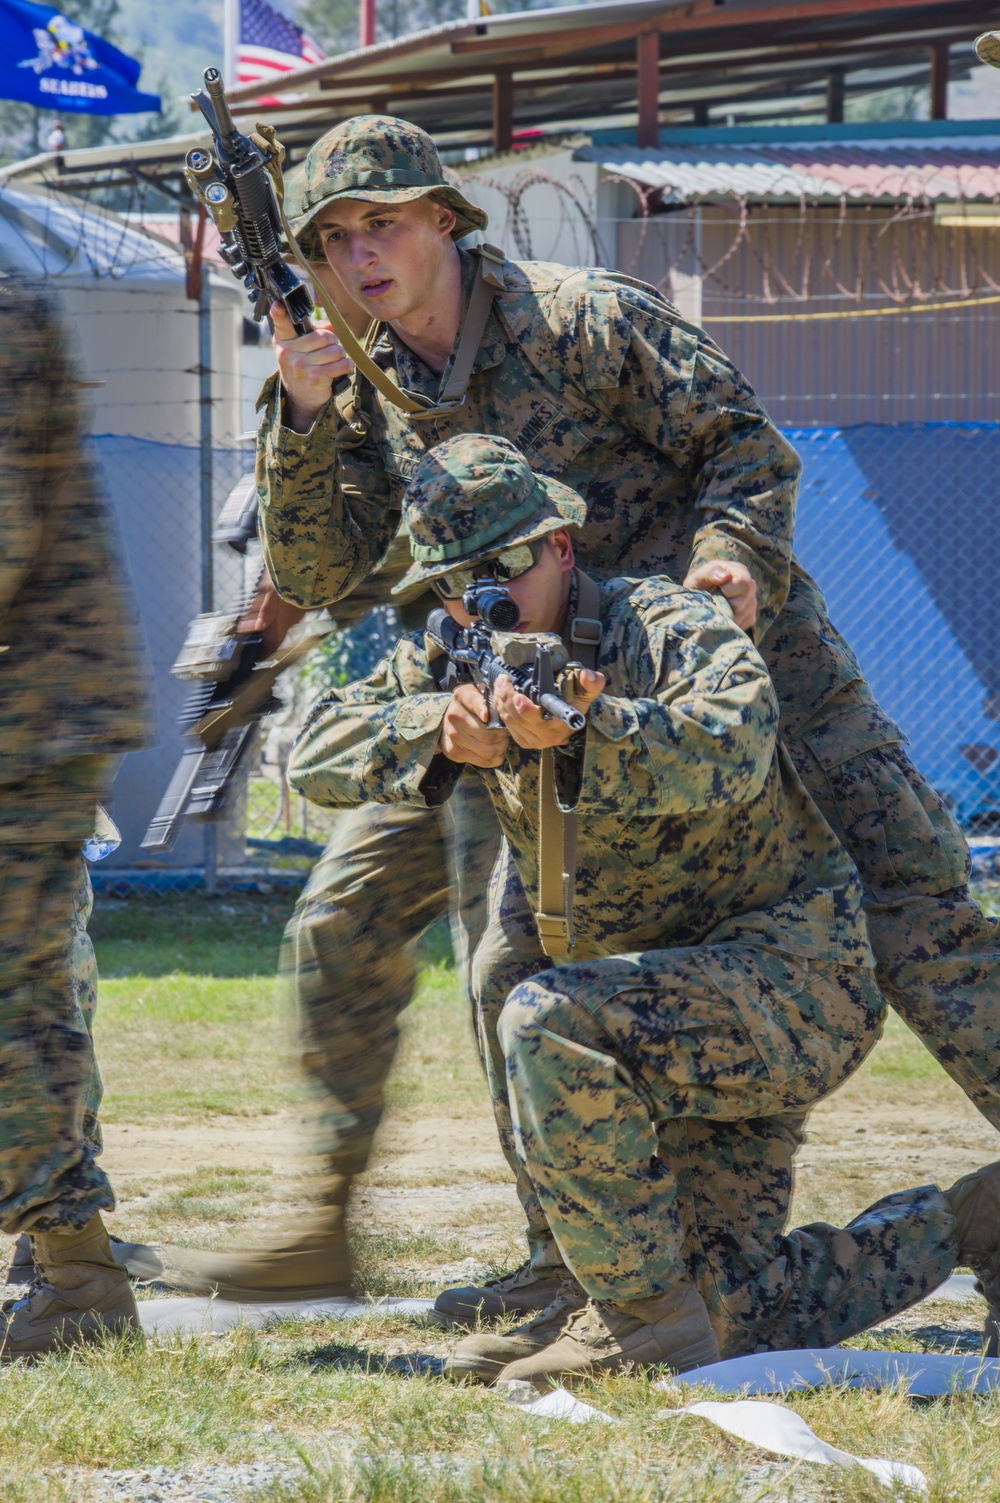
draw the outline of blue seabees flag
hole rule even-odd
[[[136,87],[142,65],[52,7],[23,0],[0,0],[0,98],[18,100],[49,110],[107,115],[161,111],[160,97],[140,92]]]

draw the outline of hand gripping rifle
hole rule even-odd
[[[253,318],[259,321],[277,300],[283,304],[299,335],[312,329],[313,295],[285,262],[281,252],[282,225],[272,174],[280,164],[281,149],[258,131],[253,138],[238,131],[230,110],[221,73],[214,67],[204,71],[204,89],[192,94],[213,134],[213,151],[198,147],[186,153],[185,177],[192,191],[210,213],[220,234],[220,252],[235,276],[242,280],[253,306]]]
[[[581,664],[569,662],[565,645],[556,633],[521,633],[516,630],[520,617],[517,604],[504,589],[488,578],[476,581],[463,595],[463,607],[475,619],[468,628],[461,628],[443,608],[434,609],[428,617],[426,631],[432,645],[450,661],[439,681],[440,688],[449,691],[461,682],[472,682],[479,687],[490,715],[489,727],[500,727],[491,701],[497,679],[503,675],[510,677],[516,689],[541,708],[546,718],[560,718],[574,733],[584,729],[586,717],[563,697],[576,692]]]

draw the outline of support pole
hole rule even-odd
[[[841,67],[831,68],[827,78],[826,102],[827,106],[827,122],[831,124],[840,124],[844,122],[845,88],[845,70]]]
[[[214,607],[214,570],[213,550],[214,516],[213,493],[211,293],[209,271],[201,265],[198,295],[198,346],[200,486],[201,600],[201,612],[210,612]],[[211,822],[204,825],[204,876],[206,892],[217,891],[217,851],[216,828]]]
[[[238,84],[237,53],[240,39],[239,32],[240,0],[224,0],[223,11],[223,78],[229,90]]]
[[[931,58],[930,73],[930,120],[947,120],[947,99],[949,72],[949,47],[947,43],[934,44],[930,51]]]
[[[493,76],[493,150],[498,153],[511,150],[513,135],[513,89],[512,76],[509,69],[500,69]]]
[[[359,25],[359,44],[362,48],[374,45],[375,39],[376,21],[375,0],[360,0]]]
[[[637,144],[639,148],[654,149],[659,146],[659,33],[655,31],[640,33],[637,39],[637,109],[638,113]]]

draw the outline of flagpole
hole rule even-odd
[[[223,9],[223,76],[228,89],[237,85],[237,52],[239,41],[240,13],[240,0],[224,0]]]

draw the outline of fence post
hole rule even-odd
[[[214,525],[212,421],[212,368],[210,272],[202,262],[198,300],[198,341],[200,472],[201,567],[201,611],[208,612],[214,609],[213,531]],[[217,842],[215,825],[208,821],[204,826],[204,877],[206,892],[217,891]]]

